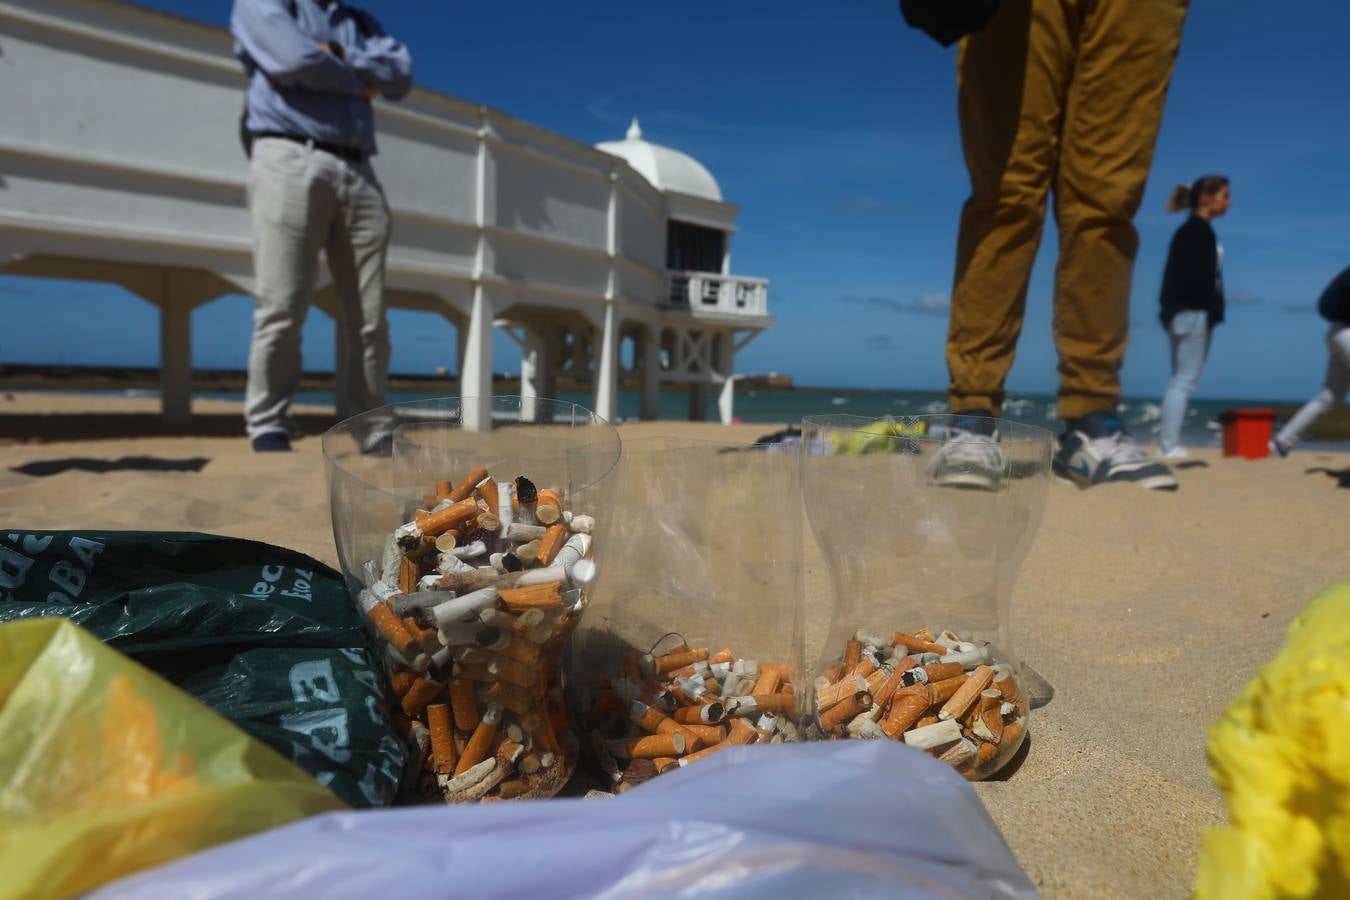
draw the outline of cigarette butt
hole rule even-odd
[[[526,506],[533,507],[537,500],[538,490],[534,483],[524,476],[519,476],[514,480],[515,488],[515,498],[521,506]]]
[[[819,716],[819,724],[823,731],[830,732],[869,709],[872,703],[872,696],[864,690],[860,690],[829,708]]]
[[[852,674],[865,678],[871,675],[876,670],[876,664],[871,656],[865,656],[851,670]]]
[[[866,681],[858,676],[849,676],[817,692],[817,708],[821,711],[827,710],[845,699],[853,696],[867,688]]]
[[[697,739],[699,747],[710,746],[722,742],[727,736],[726,732],[721,726],[690,723],[677,726],[692,738]]]
[[[420,499],[423,506],[428,507],[434,507],[442,499],[433,493],[429,495],[422,495]]]
[[[730,721],[728,734],[724,743],[735,745],[741,745],[753,743],[758,736],[754,728],[743,719],[735,718]]]
[[[829,683],[836,683],[841,680],[845,672],[844,663],[838,663],[830,667],[825,671],[824,676]]]
[[[458,760],[458,754],[452,729],[450,708],[447,704],[438,703],[426,706],[427,720],[430,736],[434,771],[439,774],[453,774]]]
[[[453,550],[457,545],[459,535],[458,531],[451,530],[442,533],[435,538],[434,545],[438,552],[444,553]]]
[[[559,521],[562,516],[562,501],[557,492],[551,489],[543,489],[538,492],[536,503],[535,517],[542,525],[551,525]]]
[[[945,704],[968,680],[968,676],[963,674],[959,676],[927,685],[931,703],[935,705]],[[915,687],[924,688],[923,684]]]
[[[996,744],[1001,743],[1004,727],[1003,718],[1001,713],[1002,695],[997,689],[987,689],[981,693],[980,709],[979,718],[989,735],[988,740]]]
[[[487,505],[489,510],[499,510],[499,496],[497,483],[489,478],[475,487],[478,494],[484,501]]]
[[[735,657],[730,648],[723,648],[708,658],[709,664],[722,663],[734,663]]]
[[[981,692],[987,688],[993,676],[992,667],[981,665],[971,672],[962,686],[948,699],[939,712],[939,718],[943,720],[959,718],[975,703]]]
[[[524,664],[512,659],[498,656],[491,660],[487,665],[488,672],[508,684],[523,688],[530,688],[535,684],[537,676],[536,672]]]
[[[461,755],[455,770],[456,778],[488,758],[491,754],[491,748],[497,737],[500,725],[501,709],[490,705],[475,728]]]
[[[554,582],[501,590],[498,596],[506,606],[514,611],[530,609],[548,610],[562,608],[562,599],[558,584]]]
[[[734,744],[729,738],[727,741],[703,749],[679,758],[678,763],[681,767],[690,765]],[[750,729],[752,736],[754,729]]]
[[[498,792],[497,796],[503,799],[513,799],[522,795],[528,792],[530,788],[530,784],[527,780],[521,779],[515,779],[502,782],[497,788]]]
[[[895,691],[892,697],[887,715],[880,724],[890,738],[896,739],[916,723],[930,706],[928,690],[923,685],[910,688],[903,688]]]
[[[448,499],[453,487],[453,483],[448,480],[436,481],[435,488],[435,497],[439,500]]]
[[[890,703],[892,698],[901,685],[903,673],[899,668],[889,674],[873,692],[874,702],[880,707],[885,707]]]
[[[1023,696],[1017,681],[1011,672],[1005,670],[997,673],[991,683],[991,687],[999,690],[1004,700],[1014,704],[1022,714],[1026,711],[1023,706]]]
[[[449,499],[457,502],[466,500],[474,491],[476,487],[489,477],[487,468],[478,465],[466,475],[453,489],[449,495]]]
[[[875,695],[886,682],[890,678],[894,675],[893,670],[883,667],[875,670],[865,677],[867,690]]]
[[[630,704],[629,713],[630,720],[650,734],[667,733],[681,730],[680,724],[660,711],[651,706],[635,700]]]
[[[846,644],[845,653],[843,663],[845,670],[851,672],[858,664],[861,660],[861,656],[862,646],[861,642],[855,639],[849,639]]]
[[[477,702],[472,681],[462,678],[454,678],[450,681],[449,688],[450,704],[456,728],[464,732],[471,732],[478,726],[479,718]]]
[[[400,593],[406,594],[415,593],[420,577],[420,568],[416,562],[406,556],[402,556],[399,563],[398,585]]]
[[[395,615],[389,607],[382,603],[377,603],[368,610],[369,618],[386,641],[403,656],[410,659],[417,654],[415,639],[399,617]]]
[[[686,650],[668,653],[655,659],[656,673],[664,675],[698,662],[706,661],[709,655],[707,647],[694,650]]]
[[[412,616],[406,616],[401,620],[408,631],[413,637],[418,649],[428,654],[434,654],[443,648],[435,628],[421,626]]]
[[[400,669],[390,677],[390,685],[395,695],[401,698],[411,687],[418,677],[408,669]]]
[[[724,705],[718,701],[714,701],[700,706],[681,707],[673,712],[672,716],[675,721],[681,724],[715,724],[722,721],[726,714]]]
[[[526,748],[520,743],[508,738],[500,741],[496,749],[494,755],[500,764],[513,768],[525,752]]]
[[[753,695],[770,694],[775,693],[787,676],[787,666],[782,664],[769,664],[761,663],[759,676],[751,692]]]
[[[445,685],[432,682],[424,678],[418,677],[406,694],[401,698],[400,705],[405,714],[414,718],[420,715],[430,702],[443,695]]]
[[[929,684],[959,676],[964,674],[964,667],[958,662],[945,662],[941,663],[934,663],[910,669],[905,675],[905,682],[906,686],[914,684]]]
[[[923,637],[927,630],[922,630],[913,635],[897,631],[894,636],[893,643],[904,647],[910,653],[920,653],[931,652],[942,656],[949,652],[947,648]]]
[[[474,522],[476,528],[490,536],[498,533],[501,529],[502,524],[500,519],[493,511],[484,511],[479,513]]]
[[[922,725],[905,733],[904,737],[905,743],[918,749],[929,750],[949,744],[962,739],[960,724],[953,720],[946,720],[927,725]]]
[[[976,766],[982,768],[989,765],[998,753],[999,749],[999,745],[991,742],[980,742],[977,749],[976,756]]]
[[[511,635],[505,645],[496,651],[499,655],[530,666],[538,665],[541,653],[539,645],[525,640],[517,635]]]
[[[531,566],[537,561],[540,547],[541,545],[539,540],[533,540],[517,547],[514,553],[517,559],[525,566]]]
[[[680,730],[664,734],[651,735],[630,740],[621,739],[608,741],[607,745],[613,755],[629,759],[641,758],[646,759],[661,757],[679,756],[684,753],[687,745],[686,735]]]
[[[658,773],[653,759],[639,758],[629,760],[628,764],[622,769],[622,776],[624,784],[636,785],[654,778]]]
[[[1008,723],[1006,723],[1003,728],[1000,746],[1006,748],[1016,748],[1020,743],[1024,734],[1024,726],[1020,720]]]
[[[929,715],[921,718],[915,723],[915,727],[918,728],[926,727],[937,723],[941,720],[936,716]]]
[[[657,757],[652,760],[657,774],[663,773],[672,768],[678,767],[679,763],[678,759],[671,757]]]
[[[517,765],[517,768],[520,773],[527,776],[533,775],[539,771],[541,767],[540,754],[531,752],[522,756]]]
[[[434,513],[418,510],[414,514],[414,522],[423,535],[433,538],[446,531],[453,529],[460,529],[478,516],[479,510],[475,501],[467,499],[446,507]]]
[[[696,675],[703,677],[709,674],[708,664],[704,661],[697,661],[690,664],[663,674],[664,674],[667,680],[671,680],[690,677]]]
[[[794,696],[780,693],[760,694],[756,693],[749,696],[754,705],[753,709],[754,713],[771,713],[787,715],[796,715],[796,704]]]
[[[548,527],[544,536],[540,541],[540,549],[537,557],[540,565],[548,566],[558,554],[569,536],[569,532],[566,526],[560,523],[556,523]]]
[[[963,737],[945,751],[938,756],[941,761],[957,768],[962,767],[977,757],[977,746],[975,742]]]

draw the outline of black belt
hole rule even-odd
[[[263,131],[265,132],[254,132],[252,136],[254,140],[268,138],[278,139],[313,147],[353,163],[360,164],[365,162],[368,157],[367,153],[363,150],[353,147],[338,145],[288,133]]]

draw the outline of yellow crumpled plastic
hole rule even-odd
[[[1210,776],[1226,796],[1231,826],[1211,829],[1205,835],[1195,889],[1196,898],[1350,898],[1350,581],[1323,590],[1291,624],[1283,651],[1250,682],[1239,697],[1209,731]]]
[[[49,618],[0,625],[0,898],[65,897],[212,845],[345,805],[314,779],[183,692],[64,619]]]

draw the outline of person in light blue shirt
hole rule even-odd
[[[405,46],[385,33],[374,17],[339,0],[235,0],[230,21],[236,52],[248,79],[243,127],[250,157],[249,198],[254,237],[255,308],[245,412],[248,434],[256,451],[289,450],[294,428],[291,407],[301,374],[301,332],[317,279],[319,250],[325,251],[336,294],[338,345],[336,404],[340,419],[383,405],[390,352],[383,288],[392,217],[370,161],[377,149],[372,98],[401,99],[412,89],[412,58]]]

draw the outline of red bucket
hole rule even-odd
[[[1226,410],[1217,418],[1223,428],[1223,456],[1238,456],[1248,459],[1266,458],[1269,454],[1269,443],[1273,434],[1273,425],[1276,413],[1272,408],[1236,408]]]

